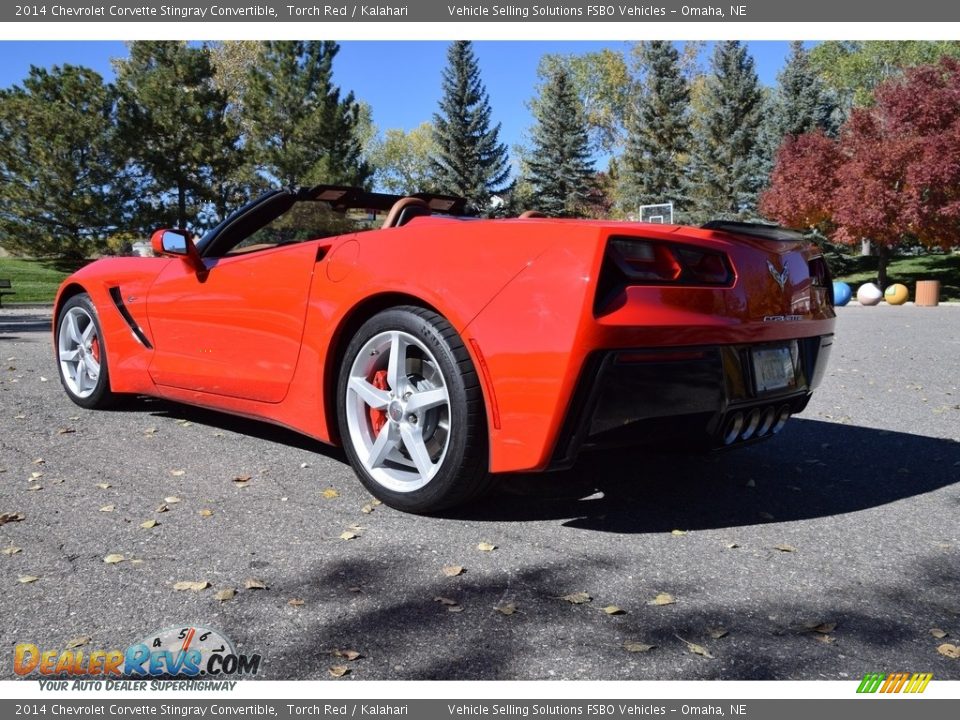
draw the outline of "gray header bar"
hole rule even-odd
[[[0,7],[0,22],[319,22],[323,23],[360,22],[600,22],[633,23],[688,22],[732,23],[753,22],[960,22],[960,4],[933,0],[873,0],[869,3],[831,0],[805,0],[801,2],[778,2],[755,0],[738,0],[723,2],[646,1],[591,4],[577,1],[475,0],[460,3],[455,0],[415,0],[361,3],[341,0],[326,3],[307,0],[59,0],[55,2],[18,2]]]

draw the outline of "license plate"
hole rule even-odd
[[[790,347],[756,349],[752,350],[752,361],[754,373],[755,388],[757,392],[766,392],[791,387],[796,384],[796,375],[793,354]]]

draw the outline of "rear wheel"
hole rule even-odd
[[[102,334],[96,310],[88,295],[84,293],[71,297],[62,307],[58,317],[56,342],[60,380],[69,398],[79,406],[90,409],[105,407],[112,403],[116,396],[110,391],[107,360],[103,345]]]
[[[337,394],[339,427],[347,454],[357,475],[370,492],[388,505],[410,512],[433,512],[467,501],[485,489],[488,484],[485,416],[478,379],[468,354],[455,330],[440,315],[418,307],[399,307],[379,313],[364,324],[350,342],[341,365]]]

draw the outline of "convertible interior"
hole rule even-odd
[[[202,256],[215,258],[251,253],[297,242],[369,230],[401,227],[414,218],[439,213],[455,217],[465,215],[465,200],[457,197],[432,194],[405,196],[369,192],[353,187],[322,185],[298,190],[277,190],[266,194],[239,209],[203,236],[196,245]]]

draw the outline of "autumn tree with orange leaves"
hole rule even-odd
[[[929,248],[948,248],[960,245],[960,60],[945,57],[937,64],[910,68],[901,76],[877,87],[874,106],[854,110],[835,141],[818,132],[786,138],[778,151],[769,189],[760,197],[760,212],[786,225],[819,230],[838,243],[852,244],[866,238],[875,245],[879,259],[878,284],[886,286],[886,269],[893,248],[902,243],[917,243]]]

